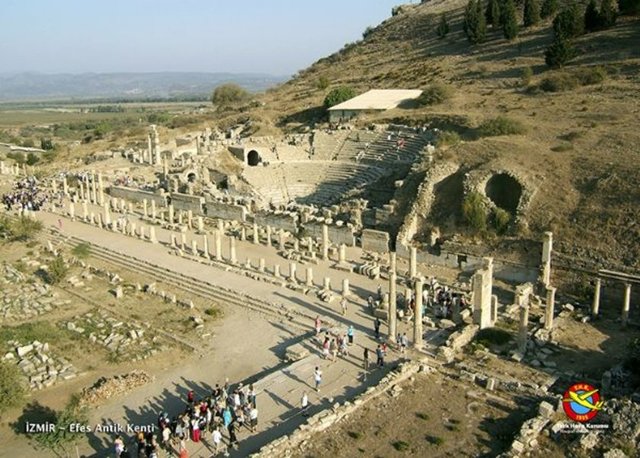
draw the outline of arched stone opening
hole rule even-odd
[[[261,162],[261,158],[258,152],[254,150],[251,150],[247,155],[247,164],[250,166],[256,166]]]
[[[521,199],[523,191],[522,185],[513,177],[506,173],[499,173],[491,177],[487,182],[485,189],[485,193],[490,200],[498,207],[515,214]]]
[[[197,180],[197,176],[196,173],[192,172],[187,174],[187,180],[189,183],[193,183]]]

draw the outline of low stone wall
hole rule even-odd
[[[328,226],[328,235],[331,243],[337,245],[344,244],[347,246],[356,246],[355,237],[354,233],[355,229],[351,226],[344,225],[342,226],[332,224]],[[310,221],[304,224],[304,228],[308,236],[312,237],[320,241],[322,240],[322,229],[323,223],[316,221]]]
[[[322,411],[308,419],[306,423],[302,425],[287,436],[286,435],[262,447],[257,453],[249,455],[253,458],[268,458],[290,456],[293,449],[298,447],[305,441],[311,439],[313,435],[322,432],[354,412],[362,405],[375,399],[427,367],[424,362],[409,361],[400,364],[391,372],[382,378],[377,386],[368,388],[365,392],[357,396],[351,401],[346,401],[342,404],[337,403],[332,407]]]
[[[186,194],[176,193],[171,193],[171,202],[175,210],[180,210],[187,211],[191,210],[194,215],[204,215],[204,208],[205,198],[201,196],[195,196]]]
[[[248,211],[246,207],[241,205],[225,203],[207,200],[204,207],[204,212],[206,216],[213,218],[235,221],[245,222]]]
[[[379,253],[387,253],[389,250],[389,244],[390,236],[388,232],[381,231],[370,229],[363,229],[361,237],[362,249],[365,251],[371,251]]]
[[[287,231],[293,234],[297,234],[299,218],[298,213],[277,211],[275,212],[261,212],[256,214],[254,220],[258,225],[263,227],[270,226],[274,229]]]
[[[157,194],[153,192],[119,186],[111,186],[108,190],[109,196],[116,198],[121,198],[131,202],[141,202],[146,199],[148,202],[155,201],[156,205],[163,207],[167,207],[167,196],[163,194]]]

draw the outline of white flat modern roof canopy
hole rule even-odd
[[[329,108],[329,111],[340,110],[385,110],[395,108],[403,101],[418,98],[421,94],[423,90],[389,89],[383,90],[371,90],[344,102]]]

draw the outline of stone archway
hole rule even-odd
[[[252,150],[248,152],[247,157],[247,164],[250,166],[256,166],[261,162],[261,158],[259,154],[256,150]]]

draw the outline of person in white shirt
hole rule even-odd
[[[220,451],[220,447],[222,443],[222,435],[218,427],[217,427],[213,430],[212,435],[212,441],[214,445],[214,454],[216,454]]]

